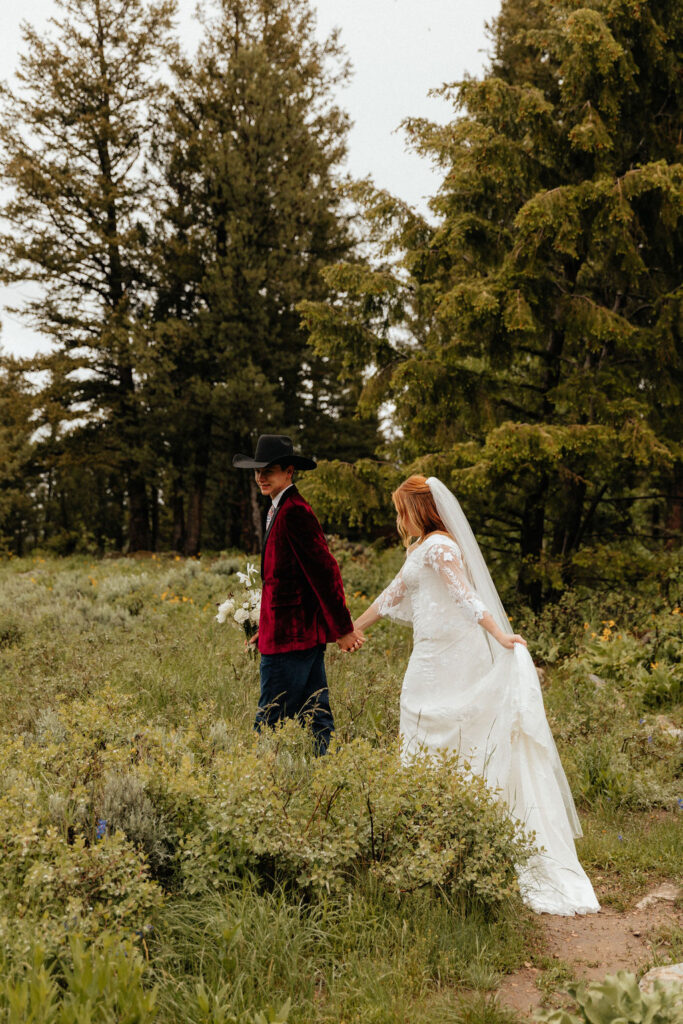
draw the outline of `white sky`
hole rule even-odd
[[[317,8],[320,34],[326,34],[335,26],[341,27],[342,39],[355,70],[351,84],[341,92],[340,101],[354,122],[349,139],[348,170],[357,177],[370,174],[378,185],[425,211],[427,198],[437,190],[439,178],[427,161],[408,151],[398,126],[406,116],[423,116],[436,121],[450,120],[451,108],[440,99],[428,98],[428,91],[444,83],[457,80],[466,72],[478,74],[486,61],[487,41],[483,25],[497,15],[501,0],[312,0]],[[0,77],[11,81],[21,44],[20,23],[25,19],[40,30],[54,9],[53,0],[0,0]],[[27,355],[47,346],[45,341],[4,310],[5,304],[20,305],[22,296],[28,294],[28,285],[0,289],[0,344],[9,352]],[[192,50],[200,33],[192,16],[196,0],[179,0],[179,35],[187,50]]]

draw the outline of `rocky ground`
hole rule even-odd
[[[530,1019],[548,991],[559,988],[573,980],[602,980],[607,975],[623,969],[635,973],[662,960],[666,961],[666,937],[669,930],[683,928],[683,911],[680,906],[680,888],[670,881],[655,888],[631,908],[621,912],[608,907],[596,915],[580,918],[542,917],[541,924],[543,934],[542,951],[521,970],[506,977],[499,991],[499,1003],[516,1011],[524,1018]]]

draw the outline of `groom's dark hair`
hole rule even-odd
[[[292,480],[294,480],[296,476],[297,471],[295,466],[291,462],[281,461],[283,462],[278,461],[270,463],[268,469],[272,466],[278,466],[282,471],[286,471],[290,467],[293,469]]]

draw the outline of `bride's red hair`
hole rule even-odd
[[[438,531],[448,532],[440,517],[435,504],[434,499],[425,477],[417,475],[413,475],[403,482],[392,494],[392,499],[398,514],[398,530],[405,546],[408,547],[414,534],[409,533],[408,523],[411,522],[420,532],[416,535],[420,541],[431,532]]]

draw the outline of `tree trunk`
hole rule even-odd
[[[534,488],[526,497],[522,519],[521,540],[521,550],[522,560],[518,580],[518,589],[529,602],[534,611],[539,611],[542,605],[543,585],[540,576],[540,561],[543,549],[545,510],[545,505],[548,483],[547,475],[543,474]]]
[[[263,546],[264,531],[263,526],[263,516],[262,507],[259,501],[260,492],[253,477],[249,477],[249,491],[252,527],[256,544],[255,549],[260,552]]]
[[[668,489],[664,532],[665,538],[665,546],[670,550],[680,542],[681,532],[683,528],[683,463],[677,462],[674,467],[671,485]]]
[[[149,512],[146,486],[144,478],[139,475],[131,475],[128,482],[129,520],[128,550],[132,552],[142,550],[150,550],[151,544],[151,539],[149,523]]]
[[[587,487],[585,480],[572,479],[566,483],[562,490],[562,509],[554,531],[552,550],[554,555],[559,556],[562,560],[562,574],[563,580],[568,586],[571,582],[571,555],[577,549],[581,533],[582,519]]]
[[[151,486],[151,547],[152,551],[156,552],[158,547],[159,531],[159,495],[157,485]]]
[[[172,502],[173,522],[172,545],[173,550],[179,553],[184,553],[185,549],[186,535],[186,529],[184,505],[184,497],[177,481],[173,483]]]
[[[187,524],[184,552],[187,556],[193,557],[198,555],[200,551],[203,510],[206,487],[206,474],[198,474],[194,480],[192,489],[188,497]]]

